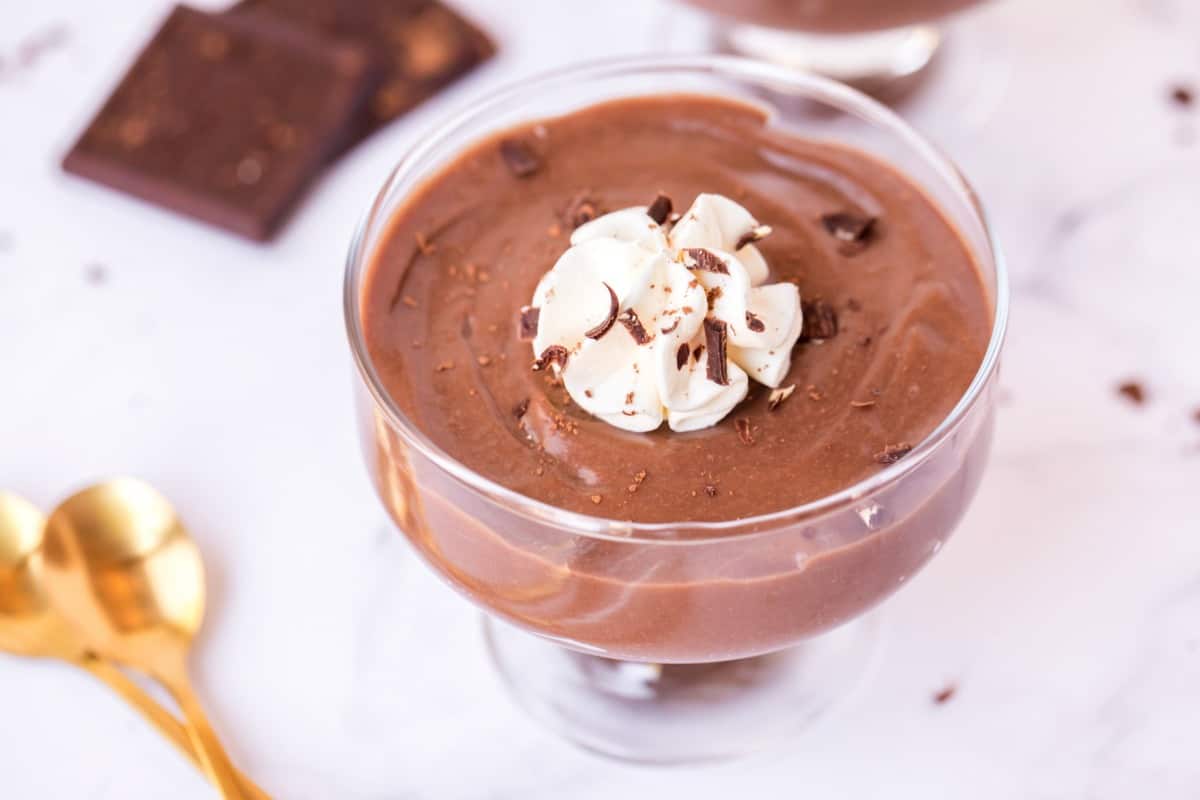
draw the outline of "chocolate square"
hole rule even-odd
[[[231,14],[261,13],[329,39],[350,42],[368,49],[385,68],[385,77],[374,94],[356,128],[356,138],[361,139],[412,108],[492,56],[496,48],[487,36],[463,17],[436,0],[243,0],[232,9]]]
[[[269,240],[327,159],[344,144],[351,125],[376,84],[378,72],[369,53],[358,47],[319,40],[300,30],[248,16],[211,15],[177,5],[62,163],[67,171],[256,240]]]

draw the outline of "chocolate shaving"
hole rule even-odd
[[[599,324],[585,333],[585,336],[594,340],[598,340],[606,334],[612,327],[617,318],[619,311],[619,301],[615,292],[606,282],[602,284],[609,293],[610,301],[610,309],[605,319]]]
[[[673,207],[673,203],[670,197],[660,192],[648,208],[646,213],[656,224],[661,225],[665,223],[672,211]]]
[[[1144,405],[1147,399],[1147,393],[1144,386],[1140,382],[1134,381],[1128,381],[1118,386],[1117,392],[1136,405]]]
[[[753,436],[751,424],[750,420],[746,418],[737,418],[734,422],[735,427],[739,437],[743,444],[750,446],[754,445],[755,441]]]
[[[684,251],[692,262],[687,265],[689,269],[698,269],[719,274],[729,275],[728,266],[725,261],[706,249],[702,248],[689,248]]]
[[[601,213],[597,202],[593,200],[585,193],[581,193],[572,199],[563,213],[564,221],[573,228],[577,228],[597,218]]]
[[[753,313],[747,310],[746,315],[746,319],[747,325],[750,331],[758,333],[764,332],[766,328],[764,323]]]
[[[850,212],[839,212],[825,215],[821,219],[822,223],[829,234],[842,242],[849,243],[864,243],[870,238],[878,218],[865,216]]]
[[[523,418],[527,412],[530,404],[530,398],[524,398],[513,407],[513,414],[515,418],[519,420]]]
[[[543,351],[541,355],[534,363],[532,367],[533,371],[542,371],[552,363],[556,363],[560,369],[565,368],[570,354],[566,347],[559,345],[550,345]]]
[[[767,225],[757,225],[739,238],[735,246],[735,252],[747,246],[763,239],[770,235],[773,231],[771,227]]]
[[[540,315],[540,309],[535,307],[526,306],[521,309],[521,313],[519,319],[519,338],[523,341],[530,341],[536,338],[538,330]]]
[[[951,684],[934,694],[933,701],[936,705],[943,705],[950,701],[955,695],[957,691],[957,687]]]
[[[677,317],[674,321],[669,327],[661,329],[661,333],[665,335],[674,332],[678,327],[681,321],[681,318]]]
[[[874,456],[876,462],[883,465],[890,465],[899,461],[913,450],[913,445],[906,443],[892,445],[886,445],[885,448]]]
[[[771,390],[768,400],[768,411],[774,411],[795,392],[796,387],[794,384],[789,386]]]
[[[715,383],[724,386],[729,385],[727,354],[727,324],[723,321],[709,318],[704,321],[705,334],[709,352],[709,356],[707,360],[707,377]]]
[[[512,174],[518,178],[527,178],[537,173],[544,166],[541,158],[526,144],[519,140],[510,138],[500,141],[500,153],[506,165]]]
[[[679,346],[676,359],[677,363],[677,370],[681,370],[687,363],[690,353],[690,349],[688,343],[684,343]]]
[[[629,308],[619,315],[618,320],[627,330],[638,345],[644,345],[650,342],[651,338],[646,331],[636,313],[635,309]]]
[[[821,341],[831,338],[838,333],[838,318],[835,309],[829,304],[821,300],[815,300],[802,303],[803,324],[799,342]]]

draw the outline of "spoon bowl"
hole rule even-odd
[[[83,652],[68,626],[53,608],[45,591],[42,540],[45,519],[36,507],[16,495],[0,491],[0,651],[28,657],[74,659]]]

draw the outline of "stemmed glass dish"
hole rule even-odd
[[[344,300],[348,335],[357,366],[357,401],[368,467],[384,505],[403,534],[434,571],[490,614],[486,633],[494,660],[518,700],[536,716],[579,744],[607,754],[637,761],[676,762],[733,756],[769,745],[799,730],[847,692],[870,661],[876,626],[864,614],[905,583],[939,550],[965,511],[979,483],[991,438],[995,378],[1007,316],[1008,288],[1003,265],[975,195],[954,166],[889,110],[852,89],[812,75],[736,58],[700,56],[631,59],[572,68],[498,92],[432,131],[404,156],[367,213],[349,251]],[[468,469],[434,444],[386,392],[366,346],[361,314],[366,274],[392,216],[417,187],[471,143],[513,125],[562,114],[608,100],[683,93],[747,100],[771,109],[773,125],[804,137],[852,146],[892,165],[924,190],[956,228],[978,264],[993,314],[992,338],[978,372],[952,412],[906,457],[856,485],[796,508],[729,522],[640,524],[568,512],[516,493]]]

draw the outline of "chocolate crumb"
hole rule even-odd
[[[750,331],[759,333],[764,332],[766,328],[764,323],[753,312],[747,311],[746,314],[746,319],[747,325]]]
[[[489,366],[492,362],[491,357],[486,355],[479,355],[476,360],[479,365],[483,367]]]
[[[599,505],[603,499],[601,495],[591,495],[590,499],[593,504]]]
[[[643,469],[634,474],[634,482],[639,485],[643,483],[646,479],[648,475],[647,470]]]
[[[585,193],[581,193],[572,199],[563,213],[564,220],[573,230],[599,217],[601,213],[598,203],[592,199]]]
[[[680,323],[681,319],[677,317],[674,321],[669,327],[661,329],[661,333],[665,335],[674,332],[678,327]]]
[[[547,235],[551,238],[555,238],[559,237],[562,233],[562,229],[560,225],[556,223],[550,225],[547,229]]]
[[[838,212],[822,216],[821,221],[828,233],[843,243],[866,243],[870,237],[877,222],[877,218],[862,215],[851,212]]]
[[[690,269],[698,269],[719,274],[729,275],[728,266],[725,261],[705,248],[689,248],[684,251],[688,259],[686,266]]]
[[[656,224],[660,225],[664,224],[670,215],[673,209],[673,203],[670,197],[660,192],[648,208],[646,213]]]
[[[500,141],[500,153],[506,165],[512,174],[518,178],[528,178],[540,171],[543,165],[541,158],[526,144],[519,140],[510,138]]]
[[[890,465],[896,463],[913,450],[913,445],[906,443],[892,445],[886,445],[885,448],[874,456],[876,462],[883,465]]]
[[[595,395],[591,389],[586,389],[585,388],[584,393],[587,398],[591,398]]]
[[[515,418],[519,420],[524,417],[528,410],[530,402],[530,398],[527,397],[518,402],[513,408],[513,414]]]
[[[633,403],[635,396],[635,392],[631,391],[626,394],[625,399],[625,404],[629,405]]]
[[[690,353],[690,349],[688,343],[684,343],[679,346],[676,359],[677,363],[677,370],[681,370],[687,363]]]
[[[452,361],[445,361],[438,364],[435,368],[435,372],[439,373],[455,369],[455,363]]]
[[[704,491],[708,497],[713,498],[717,497],[719,492],[718,487],[712,484],[708,484],[704,486]]]
[[[410,308],[417,308],[417,302],[414,298],[409,295],[404,295],[402,298],[402,304]]]
[[[1135,405],[1144,405],[1147,399],[1147,393],[1144,387],[1140,382],[1134,381],[1128,381],[1119,385],[1117,390],[1119,394],[1123,396]]]
[[[1170,98],[1175,105],[1182,108],[1188,108],[1193,105],[1195,98],[1194,91],[1189,85],[1179,84],[1172,87],[1170,94]]]
[[[876,400],[855,400],[850,402],[851,407],[861,409],[867,409],[876,405]]]
[[[803,343],[814,341],[821,341],[832,338],[838,331],[838,320],[837,313],[831,305],[821,300],[802,302],[803,325],[799,341]]]
[[[768,411],[774,411],[795,392],[796,387],[794,384],[786,387],[777,388],[772,390],[768,398]]]
[[[608,292],[610,300],[610,307],[606,318],[600,323],[585,333],[585,336],[594,340],[598,340],[606,334],[612,327],[617,318],[619,311],[619,302],[616,293],[608,283],[601,283]]]
[[[619,315],[618,320],[627,330],[638,345],[644,345],[650,342],[651,338],[646,331],[636,313],[635,309],[629,308]]]
[[[729,384],[727,357],[727,324],[723,321],[709,318],[704,321],[704,329],[709,352],[709,356],[707,360],[707,377],[719,385],[725,386]]]
[[[955,695],[957,691],[957,687],[953,684],[950,684],[934,694],[933,701],[936,705],[943,705],[950,701]]]
[[[540,356],[534,363],[532,367],[533,371],[542,371],[552,363],[556,363],[560,369],[565,368],[570,355],[568,349],[561,345],[550,345],[544,350]]]
[[[735,419],[734,424],[739,437],[743,444],[750,446],[754,445],[755,441],[752,431],[751,423],[749,419],[744,417]]]
[[[622,410],[622,414],[625,416],[633,417],[638,415],[638,412],[635,410]]]
[[[537,336],[540,313],[540,308],[526,306],[521,309],[519,321],[519,338],[524,341],[532,341]]]
[[[773,231],[771,227],[767,225],[757,225],[739,238],[735,246],[735,252],[753,243],[760,241],[770,235]]]
[[[824,399],[824,395],[820,391],[815,385],[809,385],[806,389],[809,398],[814,401],[820,401]]]

